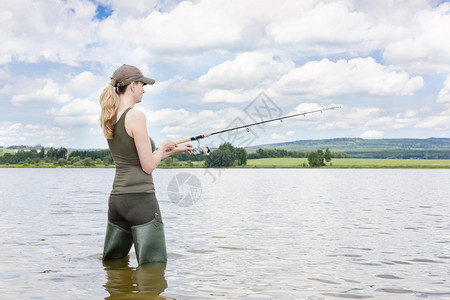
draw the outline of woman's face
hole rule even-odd
[[[136,98],[136,102],[139,103],[142,101],[142,97],[145,92],[144,88],[144,84],[141,82],[137,82],[139,83],[131,83],[134,84],[134,93]]]

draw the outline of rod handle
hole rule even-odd
[[[191,138],[187,138],[182,140],[176,141],[176,144],[181,144],[186,142],[191,141]]]
[[[198,140],[204,138],[211,136],[211,134],[202,134],[204,135],[195,136],[197,137],[192,137],[177,141],[176,144],[181,144],[186,142]]]

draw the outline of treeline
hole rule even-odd
[[[217,149],[211,152],[209,156],[195,155],[190,155],[185,153],[173,155],[161,162],[160,167],[164,168],[183,167],[196,167],[217,168],[224,167],[243,166],[247,164],[247,159],[270,158],[288,157],[295,158],[307,158],[310,167],[317,167],[325,165],[324,161],[330,162],[331,158],[346,158],[346,153],[333,152],[328,149],[307,152],[297,151],[289,151],[281,149],[259,149],[254,153],[248,154],[245,148],[234,147],[231,143],[224,143]],[[54,148],[50,148],[46,149],[44,147],[32,151],[21,151],[14,154],[10,153],[6,153],[0,156],[0,165],[17,165],[43,167],[65,166],[84,167],[107,166],[113,165],[114,161],[112,156],[110,150],[76,150],[69,152],[66,148],[62,147],[58,149]],[[198,164],[194,165],[193,161],[204,161],[204,164]]]
[[[272,158],[307,158],[312,151],[308,152],[298,151],[292,151],[281,149],[263,149],[259,148],[255,153],[248,153],[248,159]],[[337,152],[331,151],[327,148],[327,150],[324,150],[329,152],[330,158],[348,158],[348,154],[341,152]]]
[[[0,164],[5,165],[11,165],[40,166],[81,166],[90,167],[98,165],[108,165],[113,164],[113,159],[109,150],[76,151],[69,152],[66,148],[62,147],[58,149],[54,148],[45,149],[43,147],[34,151],[21,151],[14,154],[10,153],[6,153],[0,156]]]
[[[95,160],[99,159],[105,163],[108,164],[113,164],[114,162],[112,155],[109,149],[104,149],[106,150],[88,150],[90,151],[84,150],[77,150],[70,152],[70,157],[79,157],[80,159],[84,159],[89,158],[95,161]]]
[[[184,167],[195,167],[218,168],[238,166],[242,166],[247,164],[247,151],[243,148],[234,147],[231,143],[224,143],[214,150],[207,156],[199,155],[190,155],[185,153],[172,155],[160,163],[159,167],[163,168]],[[192,161],[204,161],[204,165],[198,164],[194,165]]]
[[[54,148],[44,148],[34,149],[24,148],[27,146],[18,146],[16,149],[20,151],[16,153],[5,153],[0,156],[0,165],[19,165],[33,167],[51,167],[60,166],[85,167],[106,166],[110,166],[114,164],[113,158],[109,149],[99,150],[80,150],[68,151],[66,148],[62,147],[58,149]],[[181,153],[170,157],[161,162],[160,167],[193,167],[193,161],[203,161],[205,156],[197,155],[197,156]],[[18,149],[24,149],[21,151]]]
[[[242,166],[247,164],[247,160],[248,156],[245,148],[234,147],[231,143],[227,142],[219,146],[219,148],[211,152],[210,155],[205,157],[205,162],[204,167],[209,168],[227,167],[238,166]]]

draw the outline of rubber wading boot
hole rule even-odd
[[[121,227],[110,222],[108,222],[106,234],[105,239],[103,255],[103,260],[119,259],[127,256],[131,248],[133,241],[132,233],[122,228]]]
[[[159,215],[155,212],[155,218],[150,222],[132,227],[132,232],[135,250],[139,266],[140,265],[152,262],[167,262],[167,256],[165,238],[164,229],[164,225]]]

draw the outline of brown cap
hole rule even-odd
[[[133,82],[138,82],[136,81],[142,82],[145,84],[149,84],[151,85],[155,83],[155,80],[148,78],[143,76],[142,72],[137,68],[133,66],[124,64],[115,71],[111,78],[111,86],[118,87],[125,86]]]

